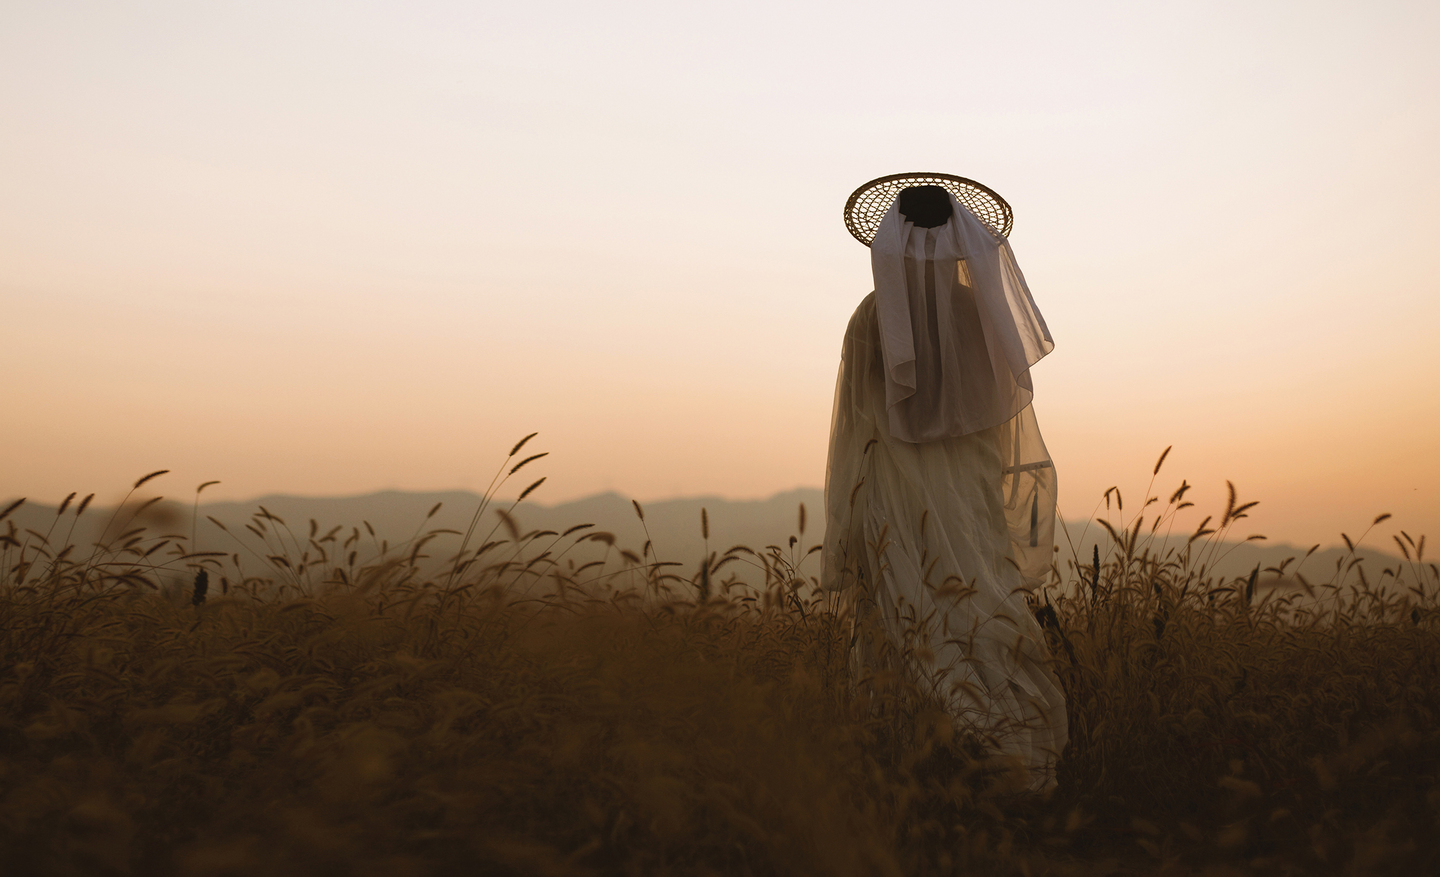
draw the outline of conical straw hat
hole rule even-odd
[[[844,213],[846,227],[854,237],[869,247],[883,218],[900,192],[912,186],[938,185],[952,193],[957,200],[994,231],[1008,237],[1013,225],[1013,213],[1008,203],[991,189],[970,179],[943,173],[903,173],[881,177],[867,182],[852,193],[846,203]]]

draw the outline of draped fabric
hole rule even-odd
[[[988,227],[951,195],[953,219],[938,228],[920,229],[904,219],[895,202],[881,222],[871,248],[877,313],[885,368],[885,394],[890,434],[905,441],[918,442],[963,435],[1003,423],[1015,417],[1034,397],[1028,369],[1054,347],[1049,331],[1033,300],[1006,239]]]
[[[1064,695],[1051,668],[1042,632],[1025,603],[1026,592],[1044,583],[1052,561],[1056,495],[1055,471],[1032,410],[1027,358],[1053,345],[1023,283],[1006,246],[975,243],[952,222],[933,230],[906,228],[903,261],[881,253],[874,259],[877,290],[862,301],[846,329],[836,390],[826,482],[827,521],[821,579],[824,589],[845,592],[857,610],[852,666],[861,681],[888,672],[903,672],[947,707],[960,725],[981,735],[1024,768],[1030,789],[1044,790],[1054,783],[1054,762],[1068,739]],[[986,319],[1004,305],[1023,319]],[[908,317],[908,339],[895,327]]]

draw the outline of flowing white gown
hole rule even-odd
[[[1054,765],[1067,740],[1065,702],[1040,628],[1025,603],[1026,592],[1043,584],[1051,565],[1055,512],[1055,473],[1027,395],[1019,412],[997,424],[933,440],[911,442],[894,436],[895,406],[887,404],[887,372],[875,292],[858,306],[845,333],[836,391],[826,483],[827,523],[821,584],[828,590],[846,591],[857,611],[852,665],[862,680],[887,671],[904,673],[947,707],[961,727],[979,734],[1001,755],[1013,757],[1027,773],[1027,787],[1043,791],[1054,784]],[[953,308],[953,321],[976,320],[976,294],[962,265],[957,285],[941,292],[968,306]],[[904,228],[930,250],[913,252],[922,268],[954,271],[954,261],[933,260],[934,236]],[[925,398],[927,358],[920,356],[917,382]],[[935,285],[924,287],[933,324]]]

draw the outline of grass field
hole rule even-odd
[[[1009,768],[902,684],[880,699],[860,696],[849,668],[850,621],[842,603],[814,591],[802,513],[790,545],[733,549],[679,565],[580,525],[568,533],[522,533],[494,502],[477,511],[471,534],[430,534],[399,546],[372,544],[366,532],[255,517],[266,574],[239,576],[240,556],[186,554],[189,537],[145,528],[145,509],[122,505],[104,547],[68,545],[65,536],[86,504],[66,503],[50,533],[10,529],[0,543],[0,872],[9,875],[813,874],[842,875],[1189,873],[1311,874],[1440,873],[1440,570],[1425,560],[1423,539],[1394,536],[1408,563],[1371,582],[1342,566],[1328,582],[1306,580],[1284,564],[1245,582],[1207,578],[1207,552],[1250,508],[1234,499],[1198,530],[1188,550],[1157,556],[1147,546],[1185,504],[1183,489],[1130,513],[1112,508],[1113,550],[1104,558],[1069,558],[1037,601],[1068,700],[1071,737],[1055,792],[1043,800],[1012,795]],[[448,574],[417,574],[446,538]],[[604,559],[573,565],[566,551],[604,547]],[[518,445],[488,496],[527,460]]]

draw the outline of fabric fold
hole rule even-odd
[[[917,228],[900,214],[897,200],[883,218],[871,247],[877,317],[884,360],[887,421],[894,437],[915,443],[962,435],[1001,424],[1015,417],[1034,397],[1028,369],[1053,349],[1053,340],[1006,241],[950,195],[953,217],[944,225],[931,229]]]

